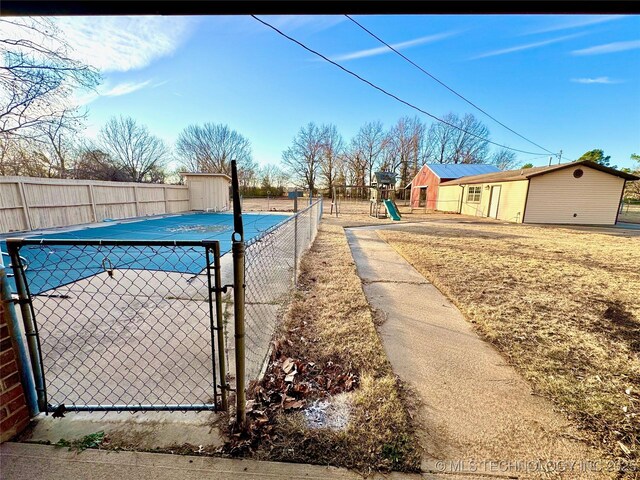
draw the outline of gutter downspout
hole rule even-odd
[[[620,211],[622,210],[624,197],[624,192],[626,188],[626,184],[627,180],[625,178],[623,184],[623,185],[616,215],[616,217],[614,225],[618,223]]]
[[[458,214],[460,214],[462,213],[462,209],[464,194],[464,190],[465,186],[464,184],[460,184],[462,185],[458,185],[462,188],[461,195],[459,205],[459,209]]]
[[[23,340],[23,336],[14,306],[14,302],[8,280],[8,276],[2,260],[2,256],[0,253],[0,299],[3,304],[9,333],[16,352],[16,361],[22,385],[25,398],[29,411],[30,417],[35,417],[39,412],[37,396],[35,384],[30,366],[29,356],[25,347]]]

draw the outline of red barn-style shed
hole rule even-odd
[[[438,190],[440,183],[457,179],[464,176],[500,172],[498,168],[492,165],[480,164],[424,164],[408,186],[411,188],[410,204],[412,208],[436,209],[436,204],[438,196]]]

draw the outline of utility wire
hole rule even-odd
[[[345,72],[384,94],[413,109],[422,113],[435,120],[481,140],[496,146],[509,150],[529,155],[542,155],[542,152],[532,152],[514,148],[492,141],[486,138],[464,129],[446,121],[413,104],[382,88],[322,54],[283,32],[276,27],[261,19],[255,15],[251,15],[254,19],[278,33],[280,35],[295,43],[299,46],[339,68]]]
[[[523,139],[550,154],[557,156],[558,154],[551,151],[522,135],[509,127],[494,117],[486,111],[450,87],[409,58],[361,24],[349,15],[345,13],[345,17],[352,21],[356,25],[391,50],[415,67],[451,92],[481,112],[506,129]]]

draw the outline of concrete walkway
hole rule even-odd
[[[443,459],[448,471],[459,469],[487,474],[522,473],[522,465],[515,462],[547,460],[597,460],[597,454],[576,438],[580,435],[561,415],[554,412],[549,402],[534,395],[528,385],[492,346],[481,340],[457,308],[418,272],[371,228],[354,228],[345,230],[368,302],[386,318],[379,331],[395,373],[414,388],[422,404],[419,408],[424,453],[423,471],[442,471]],[[573,471],[575,477],[583,478],[597,473],[586,471]],[[494,469],[490,462],[509,462],[509,467]],[[530,464],[527,473],[537,477],[536,464]],[[475,468],[467,462],[472,459],[476,461]],[[388,227],[401,229],[402,225]]]
[[[52,446],[20,443],[6,443],[0,446],[0,477],[4,480],[86,480],[223,480],[234,479],[241,480],[266,479],[289,480],[362,480],[362,475],[343,469],[311,465],[191,456],[123,451],[119,452],[100,450],[86,450],[80,453],[70,452],[65,448],[56,448]],[[395,473],[384,477],[379,475],[370,478],[430,480],[442,480],[446,476],[430,475],[410,475]],[[464,477],[465,480],[475,478],[479,477]]]

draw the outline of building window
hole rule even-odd
[[[582,169],[576,169],[573,173],[574,178],[580,178],[582,177],[584,173]]]
[[[481,194],[482,188],[481,186],[470,186],[469,188],[468,186],[467,198],[467,202],[472,203],[479,203],[481,198]]]

